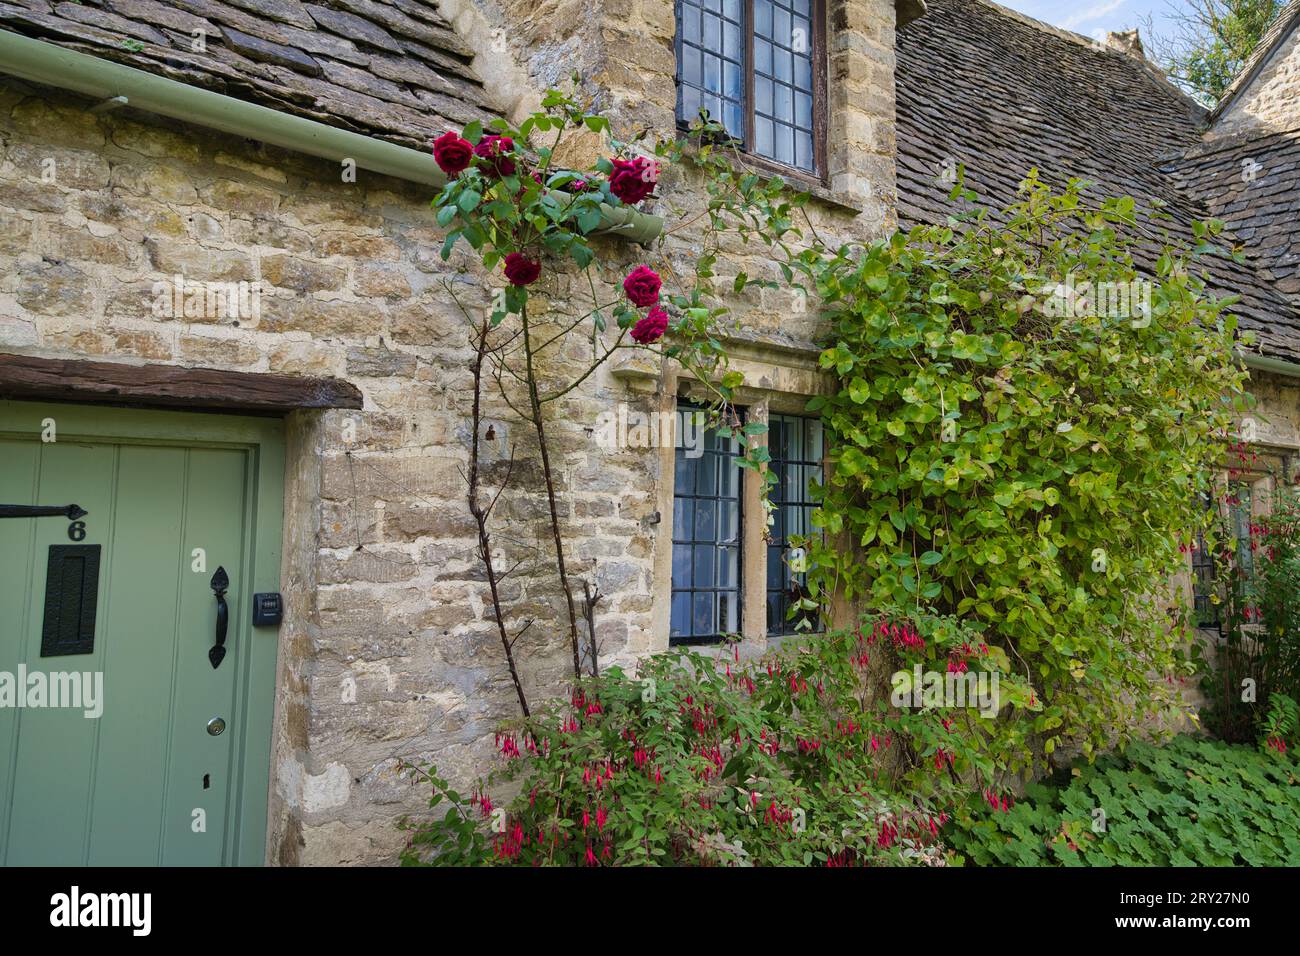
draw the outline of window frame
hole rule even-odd
[[[768,416],[769,468],[788,465],[797,467],[799,475],[803,476],[807,469],[814,468],[819,472],[821,482],[825,483],[825,432],[823,427],[820,440],[822,457],[816,461],[811,458],[808,447],[811,435],[809,422],[821,422],[820,417],[813,415],[800,415],[782,412],[770,412]],[[789,527],[783,515],[780,519],[782,533],[778,541],[774,534],[771,541],[764,541],[764,585],[765,628],[768,639],[823,633],[827,629],[823,614],[816,614],[814,627],[801,629],[796,627],[800,616],[790,617],[788,593],[785,588],[772,589],[769,572],[772,549],[777,548],[783,553],[789,550]],[[798,423],[803,458],[780,458],[771,445],[778,421],[787,427],[789,423]],[[794,499],[783,497],[772,501],[778,513],[784,508],[800,509],[809,514],[817,506],[806,483]],[[781,594],[781,617],[775,630],[767,612],[773,594]],[[814,533],[809,522],[808,536]]]
[[[706,636],[694,635],[694,594],[708,592],[714,595],[714,613],[717,614],[716,595],[721,592],[734,593],[736,628],[733,633],[743,638],[745,627],[745,551],[746,545],[745,470],[736,463],[735,488],[736,519],[735,532],[735,588],[724,587],[717,584],[717,566],[715,562],[714,585],[707,587],[697,587],[694,583],[694,553],[697,546],[709,543],[695,541],[694,506],[689,540],[678,541],[680,531],[674,518],[669,541],[670,554],[681,544],[691,548],[691,581],[689,586],[678,588],[672,578],[672,558],[669,569],[668,647],[712,647],[725,643],[727,632],[721,631]],[[672,606],[678,593],[692,594],[691,608],[692,634],[676,637],[672,632]],[[728,502],[733,499],[699,494],[694,489],[688,494],[681,493],[676,480],[676,464],[678,449],[675,444],[673,451],[674,463],[672,497],[674,512],[678,500]],[[677,401],[673,414],[704,412],[705,407],[686,401]],[[714,454],[720,459],[738,459],[744,455],[739,448],[729,455],[706,448],[702,455]],[[737,408],[742,424],[747,420],[746,408]],[[723,546],[716,540],[712,543],[715,554]],[[710,430],[704,428],[700,434],[703,440]],[[680,426],[675,433],[681,435]]]
[[[1221,629],[1221,619],[1217,603],[1213,599],[1218,577],[1217,563],[1207,544],[1204,530],[1198,530],[1192,548],[1190,559],[1190,569],[1193,604],[1193,612],[1196,616],[1196,628],[1217,631]],[[1203,504],[1206,511],[1211,512],[1214,507],[1213,498],[1208,494],[1203,494]]]
[[[741,103],[744,126],[743,140],[735,144],[747,161],[763,170],[812,185],[825,186],[829,183],[828,158],[828,132],[829,128],[828,83],[829,70],[827,0],[810,0],[811,38],[812,99],[811,130],[813,165],[811,170],[788,164],[754,151],[755,127],[754,0],[741,0],[743,89]],[[681,0],[674,0],[674,52],[675,62],[674,83],[677,90],[681,86],[683,38],[680,31]],[[676,118],[677,130],[686,131],[695,118]],[[722,51],[708,51],[723,56]],[[706,0],[698,0],[701,7]]]

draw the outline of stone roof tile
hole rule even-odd
[[[86,0],[82,3],[35,0],[0,0],[0,27],[149,72],[353,131],[420,148],[451,126],[496,116],[500,107],[472,69],[473,52],[455,32],[435,0]],[[203,30],[206,49],[194,50],[194,34]]]
[[[898,216],[903,225],[942,221],[959,209],[947,199],[951,187],[940,178],[945,166],[964,165],[967,185],[993,210],[1017,201],[1017,186],[1032,167],[1058,188],[1069,176],[1089,180],[1094,196],[1130,195],[1141,205],[1164,204],[1170,232],[1190,241],[1190,222],[1210,216],[1213,204],[1179,172],[1188,149],[1199,143],[1206,113],[1144,59],[1033,20],[983,0],[930,0],[928,14],[898,32],[897,67]],[[1300,362],[1300,309],[1276,288],[1255,257],[1242,264],[1225,257],[1201,259],[1214,293],[1241,297],[1234,309],[1243,327],[1257,332],[1261,352]],[[1149,268],[1156,248],[1152,243],[1139,251]],[[1241,226],[1259,228],[1261,223],[1242,218]]]

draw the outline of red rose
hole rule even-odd
[[[661,308],[655,307],[650,310],[648,314],[634,325],[630,333],[633,340],[640,344],[649,344],[655,342],[666,332],[668,323],[668,316]]]
[[[482,160],[485,172],[493,173],[499,176],[508,176],[515,172],[516,164],[509,154],[514,150],[514,144],[512,138],[489,134],[482,137],[474,149],[474,154]]]
[[[639,156],[631,160],[615,159],[611,160],[615,171],[609,176],[610,191],[623,202],[632,205],[638,203],[653,193],[659,173],[658,164]]]
[[[453,131],[448,131],[433,142],[433,155],[438,166],[448,175],[455,176],[469,166],[473,155],[473,145]]]
[[[541,263],[517,252],[511,252],[505,257],[504,268],[505,276],[512,285],[519,286],[527,286],[538,279],[541,269]]]
[[[643,265],[633,270],[624,280],[623,287],[628,298],[635,306],[644,307],[655,305],[658,301],[661,284],[661,278],[651,269]]]

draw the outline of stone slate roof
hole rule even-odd
[[[494,115],[496,106],[471,67],[474,52],[458,37],[435,0],[84,0],[78,3],[41,0],[0,0],[0,28],[40,39],[193,85],[338,127],[406,145],[426,148],[430,139],[449,128]],[[205,32],[205,52],[193,50],[196,30]]]
[[[1016,202],[1016,187],[1032,166],[1058,185],[1071,175],[1089,180],[1096,197],[1130,195],[1143,204],[1161,200],[1173,220],[1168,231],[1190,237],[1190,221],[1210,217],[1211,205],[1202,191],[1189,189],[1173,167],[1190,148],[1199,145],[1207,112],[1177,89],[1148,61],[1028,18],[983,0],[930,0],[928,13],[898,33],[897,106],[898,213],[902,225],[942,221],[956,210],[939,175],[946,162],[964,164],[967,183],[992,210]],[[1257,331],[1260,352],[1300,362],[1300,312],[1252,262],[1242,265],[1225,258],[1202,259],[1216,294],[1242,297],[1234,309],[1243,327]]]
[[[1285,131],[1251,131],[1210,141],[1192,149],[1171,168],[1185,189],[1206,205],[1214,216],[1223,220],[1246,247],[1247,252],[1259,272],[1296,307],[1300,309],[1300,129]]]

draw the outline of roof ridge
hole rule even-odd
[[[1087,46],[1091,48],[1120,55],[1125,55],[1116,50],[1106,47],[1091,37],[1077,33],[1044,21],[1036,19],[1011,8],[1002,5],[991,0],[977,0],[977,2],[996,9],[999,13],[1072,42]]]
[[[1207,113],[1207,108],[1170,80],[1163,70],[1145,55],[1138,57],[1112,47],[1092,37],[1074,32],[1047,22],[1039,20],[990,0],[974,0],[995,10],[1000,14],[1067,41],[1141,66],[1148,76],[1200,113]],[[1300,0],[1290,0],[1299,5]]]

